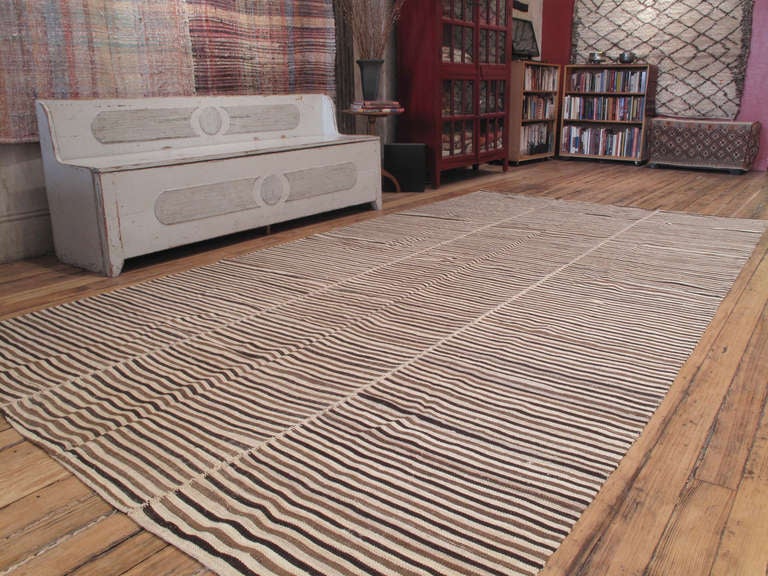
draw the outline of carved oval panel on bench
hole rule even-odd
[[[356,164],[350,162],[294,171],[283,174],[268,174],[262,177],[255,177],[166,190],[160,193],[155,202],[154,211],[158,221],[167,225],[178,224],[256,208],[269,209],[286,202],[292,202],[353,189],[357,183],[358,176]]]
[[[163,191],[158,197],[155,203],[155,215],[159,222],[170,225],[208,218],[255,208],[260,206],[254,191],[260,178],[248,178]]]
[[[299,108],[294,104],[280,104],[276,105],[220,106],[104,110],[98,113],[91,122],[91,131],[95,139],[102,144],[113,144],[222,135],[231,135],[295,130],[300,125],[301,115]]]
[[[109,144],[150,141],[178,138],[191,138],[197,136],[191,122],[193,114],[197,108],[156,108],[154,109],[140,109],[108,110],[99,112],[94,118],[91,125],[91,131],[95,139],[103,144]]]

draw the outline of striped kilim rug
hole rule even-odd
[[[44,447],[121,511],[221,574],[298,575],[403,574],[535,574],[567,534],[652,415],[766,227],[766,222],[705,217],[482,192],[356,224],[190,271],[8,320],[0,324],[2,409],[17,428]]]

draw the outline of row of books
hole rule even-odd
[[[645,97],[639,96],[570,96],[563,98],[563,115],[564,119],[579,120],[620,121],[641,122],[644,116],[645,108]]]
[[[561,135],[561,152],[566,153],[591,155],[598,156],[638,158],[642,142],[641,129],[637,127],[616,128],[608,127],[589,127],[571,125],[563,127]]]
[[[558,77],[558,69],[553,67],[531,66],[525,67],[524,90],[529,91],[557,91]]]
[[[548,152],[552,146],[553,133],[549,128],[549,124],[533,124],[523,126],[521,131],[520,140],[520,149],[524,154],[531,155]]]
[[[541,96],[539,95],[526,95],[523,100],[523,120],[546,120],[555,118],[556,106],[554,95]]]
[[[356,101],[351,104],[350,109],[354,111],[387,112],[402,112],[405,110],[398,101],[392,100],[366,100],[362,101]]]
[[[632,69],[628,70],[606,69],[598,71],[578,69],[570,75],[570,90],[580,92],[634,92],[638,93],[645,92],[647,79],[647,69]]]
[[[474,149],[474,142],[473,138],[474,134],[472,130],[464,130],[451,133],[442,133],[442,157],[462,155],[473,153]]]

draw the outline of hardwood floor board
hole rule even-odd
[[[766,380],[768,373],[768,304],[760,315],[754,332],[731,385],[720,409],[712,433],[703,453],[695,474],[697,479],[736,490],[739,485],[758,425],[768,399],[768,384]]]
[[[659,208],[665,210],[692,213],[711,213],[705,207],[711,205],[714,198],[713,189],[707,182],[707,176],[692,171],[675,170],[674,178],[665,184],[658,186],[656,197],[662,199]],[[715,194],[718,188],[714,188]]]
[[[0,431],[0,450],[5,449],[20,443],[25,439],[14,429],[9,427],[9,428]]]
[[[72,272],[59,278],[50,285],[35,281],[30,288],[0,295],[0,319],[70,301],[90,295],[111,290],[167,275],[185,271],[194,267],[213,263],[222,259],[241,255],[259,249],[285,242],[331,227],[348,224],[377,216],[377,211],[361,210],[330,221],[322,221],[316,224],[285,224],[283,229],[275,225],[273,234],[255,236],[244,233],[166,251],[128,260],[123,273],[118,278],[108,278],[70,266],[60,265]]]
[[[166,543],[157,537],[145,531],[141,531],[121,542],[91,561],[70,572],[67,576],[117,576],[135,568],[145,560],[167,547]]]
[[[768,199],[765,198],[764,190],[758,190],[755,196],[745,207],[741,208],[739,212],[736,216],[741,217],[764,219],[768,219]]]
[[[666,529],[650,564],[642,574],[647,576],[692,575],[708,574],[714,561],[722,532],[729,515],[735,494],[734,490],[695,480],[686,487]]]
[[[209,576],[213,574],[197,562],[177,549],[171,546],[167,546],[141,562],[134,567],[122,573],[122,576]]]
[[[20,562],[26,558],[35,556],[70,535],[113,513],[112,507],[72,476],[43,489],[0,509],[0,572]]]
[[[698,198],[698,191],[682,187],[677,184],[665,186],[660,192],[667,200],[662,208],[667,211],[678,212],[690,212],[690,207]]]
[[[733,217],[744,218],[768,219],[768,203],[765,199],[762,188],[755,180],[751,180],[748,190],[750,194],[748,198],[733,212]]]
[[[760,427],[747,466],[746,472],[737,492],[733,508],[729,517],[716,560],[711,572],[712,576],[768,576],[768,409],[763,413]]]
[[[640,208],[651,211],[660,210],[671,210],[668,194],[664,189],[649,189],[639,194],[636,189],[622,205]]]
[[[61,510],[86,500],[94,495],[93,491],[72,475],[53,483],[12,503],[0,508],[0,539],[7,540],[35,530],[39,522],[47,522],[50,517],[61,514]]]
[[[717,215],[722,216],[728,216],[738,214],[742,209],[742,207],[750,203],[759,191],[755,189],[748,175],[734,177],[739,179],[739,185],[731,187],[730,194],[725,195],[723,204]]]
[[[124,514],[116,512],[93,523],[86,528],[27,561],[14,567],[6,572],[3,576],[37,576],[59,574],[69,574],[83,566],[139,532],[140,528]]]
[[[756,324],[766,300],[757,287],[768,284],[768,261],[763,253],[760,266],[750,281],[751,286],[744,292],[743,302],[733,313],[734,317],[721,332],[688,385],[689,391],[676,408],[666,427],[663,442],[659,442],[651,449],[646,461],[628,491],[615,517],[592,551],[579,574],[601,575],[624,574],[643,574],[646,564],[662,534],[687,481],[709,436],[710,430]],[[624,537],[628,533],[635,535],[631,540]]]
[[[765,288],[768,284],[768,234],[766,234],[740,275],[694,352],[684,366],[663,402],[641,435],[601,490],[599,496],[584,513],[560,548],[553,555],[539,576],[555,576],[641,574],[648,564],[687,481],[709,436],[709,432],[755,326],[766,297]]]
[[[737,177],[732,175],[723,175],[715,174],[706,184],[706,189],[700,193],[699,197],[696,202],[691,205],[690,211],[707,215],[720,216],[731,215],[733,208],[727,207],[734,197],[733,182],[727,178]]]
[[[718,576],[737,574],[766,576],[767,502],[768,416],[756,424],[768,380],[765,363],[765,312],[768,299],[768,240],[765,236],[649,424],[540,576],[649,573],[692,576],[708,574],[707,561]],[[651,169],[621,163],[550,160],[517,165],[504,174],[499,166],[483,166],[476,172],[463,169],[447,175],[440,190],[386,195],[384,209],[378,213],[363,209],[273,226],[271,235],[257,230],[130,261],[120,278],[104,278],[58,263],[52,256],[0,266],[0,319],[166,275],[374,217],[482,189],[505,191],[542,197],[669,210],[768,219],[768,176],[760,171],[740,176],[689,170]],[[0,416],[0,552],[21,562],[11,573],[56,576],[73,573],[133,576],[212,576],[211,572],[172,546],[160,544],[123,515],[115,511],[30,442],[20,441],[5,418]],[[726,520],[724,491],[737,485]],[[714,538],[719,526],[723,527],[721,540]],[[130,549],[138,555],[132,566]]]
[[[30,442],[26,441],[0,451],[0,461],[2,465],[0,469],[0,509],[38,490],[67,477],[70,473],[42,451]]]
[[[53,254],[5,264],[0,267],[0,294],[18,291],[33,282],[48,283],[66,275],[82,275],[82,271],[60,263]]]
[[[726,217],[734,213],[747,199],[744,195],[744,191],[743,187],[738,187],[731,190],[729,194],[721,194],[717,201],[712,204],[710,213],[715,216],[721,216]]]

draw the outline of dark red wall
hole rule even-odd
[[[751,46],[745,79],[745,87],[741,105],[741,110],[737,119],[747,121],[760,121],[762,125],[760,152],[753,167],[756,170],[768,171],[768,98],[765,93],[768,86],[768,24],[768,0],[755,0],[754,4]]]
[[[572,23],[575,0],[543,0],[542,29],[541,49],[542,55],[542,61],[558,64],[568,64],[570,56]]]

